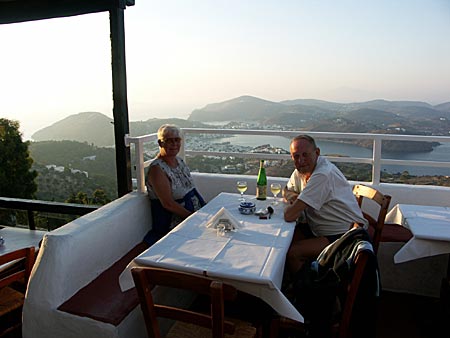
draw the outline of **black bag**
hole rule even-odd
[[[331,333],[329,331],[333,317],[337,304],[337,297],[339,282],[339,277],[333,269],[329,269],[323,276],[319,276],[317,271],[311,267],[314,262],[306,262],[298,273],[296,282],[294,283],[295,297],[294,305],[304,317],[306,333],[307,337],[329,337]]]
[[[347,259],[359,241],[369,241],[369,236],[366,230],[360,228],[350,230],[339,239],[330,245],[319,255],[318,260],[306,262],[297,274],[294,283],[294,288],[295,296],[294,305],[304,317],[306,333],[307,337],[316,337],[325,338],[331,335],[330,329],[335,318],[340,315],[341,309],[341,305],[345,301],[346,290],[343,289],[351,276],[352,270],[348,263]]]

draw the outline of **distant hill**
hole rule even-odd
[[[273,102],[250,96],[243,96],[222,102],[210,104],[201,109],[195,109],[187,119],[203,121],[235,121],[243,123],[249,123],[254,128],[261,128],[278,126],[285,130],[298,130],[328,132],[349,132],[422,135],[448,135],[450,130],[450,102],[434,106],[422,101],[399,101],[375,100],[364,102],[340,103],[311,99],[299,99]],[[395,142],[385,141],[384,146],[391,151],[431,151],[435,143],[425,142]],[[371,142],[359,141],[362,146],[371,147]]]
[[[307,104],[298,104],[296,99],[288,104],[274,102],[250,96],[243,96],[219,103],[209,104],[203,108],[194,110],[187,120],[208,122],[215,121],[246,121],[250,122],[257,121],[270,123],[277,115],[298,114],[306,118],[313,116],[319,116],[323,117],[335,113],[325,104],[321,106],[312,102],[313,101],[321,102],[318,100],[308,100]],[[275,124],[282,124],[281,122]]]
[[[345,104],[340,103],[330,102],[322,100],[312,99],[297,99],[293,100],[287,100],[279,102],[282,104],[289,105],[296,105],[309,106],[336,111],[340,110]]]
[[[174,124],[182,128],[196,128],[194,127],[202,128],[211,127],[197,121],[190,121],[183,119],[176,118],[172,118],[162,119],[154,118],[146,121],[136,121],[130,122],[130,135],[135,136],[140,136],[148,134],[157,132],[158,128],[163,124],[169,123],[170,124]]]
[[[221,121],[229,121],[237,123],[252,123],[255,127],[263,129],[267,126],[277,126],[281,129],[339,132],[388,133],[422,135],[448,135],[450,128],[450,102],[434,106],[422,101],[398,101],[376,100],[364,102],[338,103],[312,99],[299,99],[274,102],[251,96],[241,96],[233,99],[217,103],[208,104],[203,108],[193,110],[187,120],[174,118],[160,119],[153,118],[146,121],[130,121],[130,134],[134,137],[156,132],[163,123],[172,123],[182,127],[212,127],[203,123]],[[114,146],[114,132],[112,119],[98,112],[85,112],[72,115],[50,126],[40,130],[32,135],[32,139],[36,141],[56,140],[54,141],[70,140],[92,144],[99,147]]]
[[[32,136],[33,141],[41,141],[54,140],[58,141],[67,140],[71,140],[81,142],[85,142],[99,146],[110,146],[114,144],[114,131],[113,120],[103,114],[96,112],[85,112],[71,115],[66,118],[36,132]]]
[[[114,148],[104,147],[98,147],[85,143],[73,141],[44,141],[40,142],[31,142],[30,147],[30,154],[34,161],[33,167],[39,174],[37,179],[38,185],[37,198],[46,200],[65,201],[71,194],[75,194],[81,191],[87,193],[91,196],[96,189],[101,189],[105,192],[109,199],[113,199],[117,198],[116,177],[115,152]],[[54,169],[50,169],[46,167],[48,165],[64,166],[64,171],[60,172]],[[71,169],[88,173],[87,177],[81,173],[76,174],[71,172]]]
[[[208,104],[203,108],[194,110],[189,116],[188,120],[208,122],[209,121],[251,121],[257,119],[270,117],[275,112],[287,112],[291,109],[287,106],[282,104],[261,99],[250,96],[242,96],[230,100],[219,103]]]
[[[450,102],[445,102],[447,103],[443,103],[435,106],[435,109],[441,111],[450,113]]]
[[[66,140],[70,141],[85,142],[100,147],[106,147],[115,145],[114,136],[114,129],[113,120],[105,115],[97,112],[84,112],[72,115],[66,118],[38,131],[32,135],[32,139],[37,142],[44,141],[62,141]],[[150,119],[146,121],[138,121],[130,122],[130,136],[139,136],[156,132],[159,127],[165,123],[170,123],[175,124],[181,127],[204,127],[207,125],[197,122],[174,118],[168,119]]]
[[[380,112],[380,114],[391,113],[395,114],[401,117],[419,119],[439,118],[442,117],[450,119],[450,102],[434,106],[425,102],[417,101],[399,101],[375,100],[365,102],[343,103],[330,102],[321,100],[309,99],[303,99],[287,100],[279,102],[273,102],[250,96],[243,96],[218,103],[209,104],[203,108],[194,110],[190,115],[188,120],[206,121],[228,121],[232,120],[237,121],[269,121],[276,124],[282,124],[287,120],[291,120],[296,114],[299,119],[319,119],[339,117],[346,113],[353,111],[363,111],[363,109],[370,109]],[[392,121],[384,121],[389,124]],[[394,115],[390,116],[395,119]],[[277,122],[277,118],[281,119]]]
[[[362,108],[360,109],[352,110],[342,114],[341,116],[354,121],[358,121],[362,123],[372,123],[378,125],[386,125],[394,123],[399,123],[406,122],[404,118],[396,114],[386,111],[376,109],[368,108]]]

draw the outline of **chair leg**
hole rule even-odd
[[[280,321],[279,318],[274,318],[271,320],[270,327],[270,338],[278,338],[279,336],[280,325]]]

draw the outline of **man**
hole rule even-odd
[[[289,222],[297,220],[297,224],[293,240],[287,255],[287,269],[292,274],[296,273],[307,259],[316,258],[326,246],[337,239],[351,228],[355,223],[366,226],[367,222],[363,216],[354,196],[351,187],[345,177],[336,166],[320,155],[320,151],[313,138],[307,135],[299,135],[291,140],[290,151],[296,169],[292,174],[289,181],[283,191],[283,196],[288,203],[284,213],[285,220]]]

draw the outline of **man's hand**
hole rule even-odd
[[[293,203],[287,205],[284,210],[284,220],[288,222],[296,221],[300,216],[306,208],[307,206],[303,201],[299,199],[295,199]]]
[[[283,197],[285,202],[290,203],[288,204],[293,204],[297,198],[299,194],[294,191],[288,190],[287,187],[285,187],[282,192]]]

